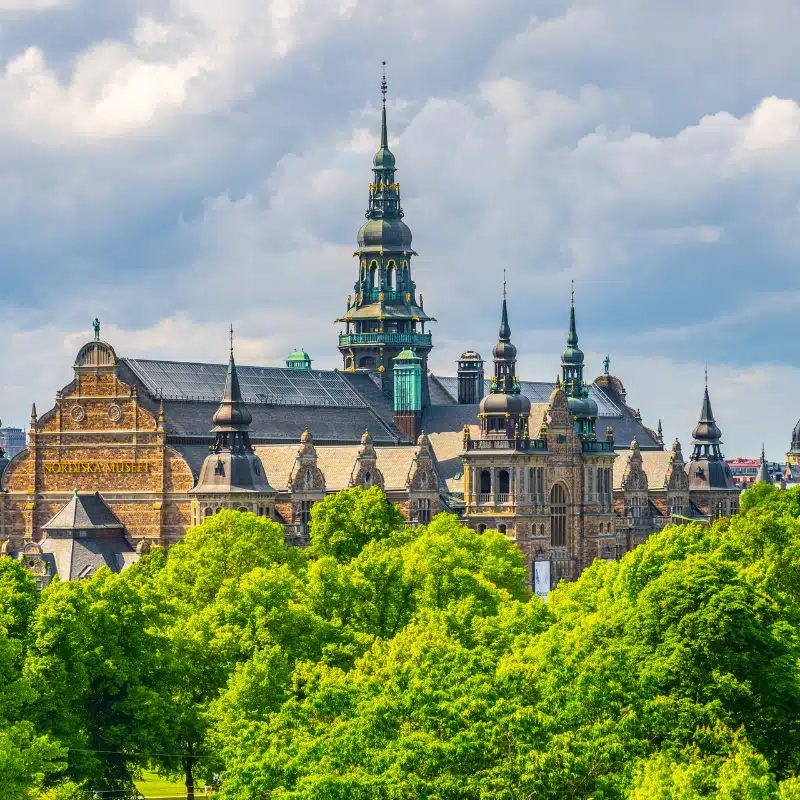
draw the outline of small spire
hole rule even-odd
[[[381,83],[382,103],[382,113],[381,136],[380,145],[381,149],[388,149],[388,135],[386,109],[386,97],[388,85],[386,79],[386,73],[385,69],[386,65],[386,61],[382,61],[382,79]]]
[[[164,428],[165,415],[163,403],[163,396],[161,396],[160,400],[158,416],[157,417],[157,430],[163,430]]]
[[[574,291],[571,301],[570,316],[569,329],[567,341],[568,346],[574,348],[578,347],[578,338],[576,324],[574,301]]]
[[[38,417],[35,402],[32,405],[31,415],[30,419],[32,428],[37,423]]]

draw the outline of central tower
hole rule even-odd
[[[416,254],[411,248],[412,234],[403,217],[400,201],[400,188],[396,180],[395,158],[388,147],[386,104],[386,85],[385,73],[381,84],[382,98],[382,115],[379,148],[373,159],[373,178],[370,184],[367,220],[358,233],[358,249],[354,254],[359,260],[358,277],[354,285],[354,295],[348,295],[346,315],[336,320],[346,325],[339,337],[339,349],[342,354],[345,371],[372,371],[386,395],[393,396],[393,361],[403,350],[411,350],[421,360],[422,390],[422,405],[429,404],[427,372],[428,354],[432,348],[431,333],[425,330],[426,323],[436,320],[424,312],[422,294],[418,298],[411,271],[411,259]]]

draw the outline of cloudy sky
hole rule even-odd
[[[580,340],[593,378],[606,352],[648,425],[662,417],[666,436],[688,445],[700,405],[705,364],[727,455],[754,455],[765,440],[768,458],[781,459],[800,411],[800,271],[800,88],[800,58],[795,54],[800,7],[794,0],[672,0],[152,0],[0,0],[0,414],[5,424],[26,425],[31,400],[43,411],[71,376],[71,361],[99,315],[104,337],[126,356],[224,361],[229,320],[236,326],[240,362],[276,364],[296,345],[309,349],[318,367],[338,367],[334,323],[356,278],[352,252],[366,205],[370,161],[378,140],[380,60],[388,61],[390,132],[406,214],[419,253],[415,276],[429,312],[437,317],[433,367],[452,375],[456,356],[468,346],[488,354],[496,338],[503,268],[508,269],[513,334],[525,379],[555,379],[567,323],[570,280],[575,280]]]

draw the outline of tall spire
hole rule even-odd
[[[422,361],[423,406],[429,404],[427,357],[434,344],[427,324],[436,320],[427,313],[413,277],[412,233],[405,221],[396,174],[396,162],[388,144],[386,65],[384,61],[381,74],[380,145],[373,159],[366,220],[358,232],[358,248],[353,255],[358,258],[358,275],[348,299],[345,314],[335,321],[346,324],[339,337],[339,347],[346,371],[364,370],[371,372],[386,395],[393,397],[393,361],[404,349],[411,348]]]

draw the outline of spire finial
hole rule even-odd
[[[233,353],[233,343],[234,331],[232,323],[230,325],[230,348],[231,356]]]
[[[704,369],[704,375],[705,387],[707,390],[708,386],[708,369],[706,365]]]
[[[507,296],[507,285],[506,270],[504,267],[503,272],[503,297],[506,298]]]
[[[388,86],[386,78],[386,63],[385,59],[382,63],[382,76],[381,85],[382,101],[385,106],[386,101],[386,97]]]
[[[571,305],[574,306],[574,280],[575,279],[571,280]]]

